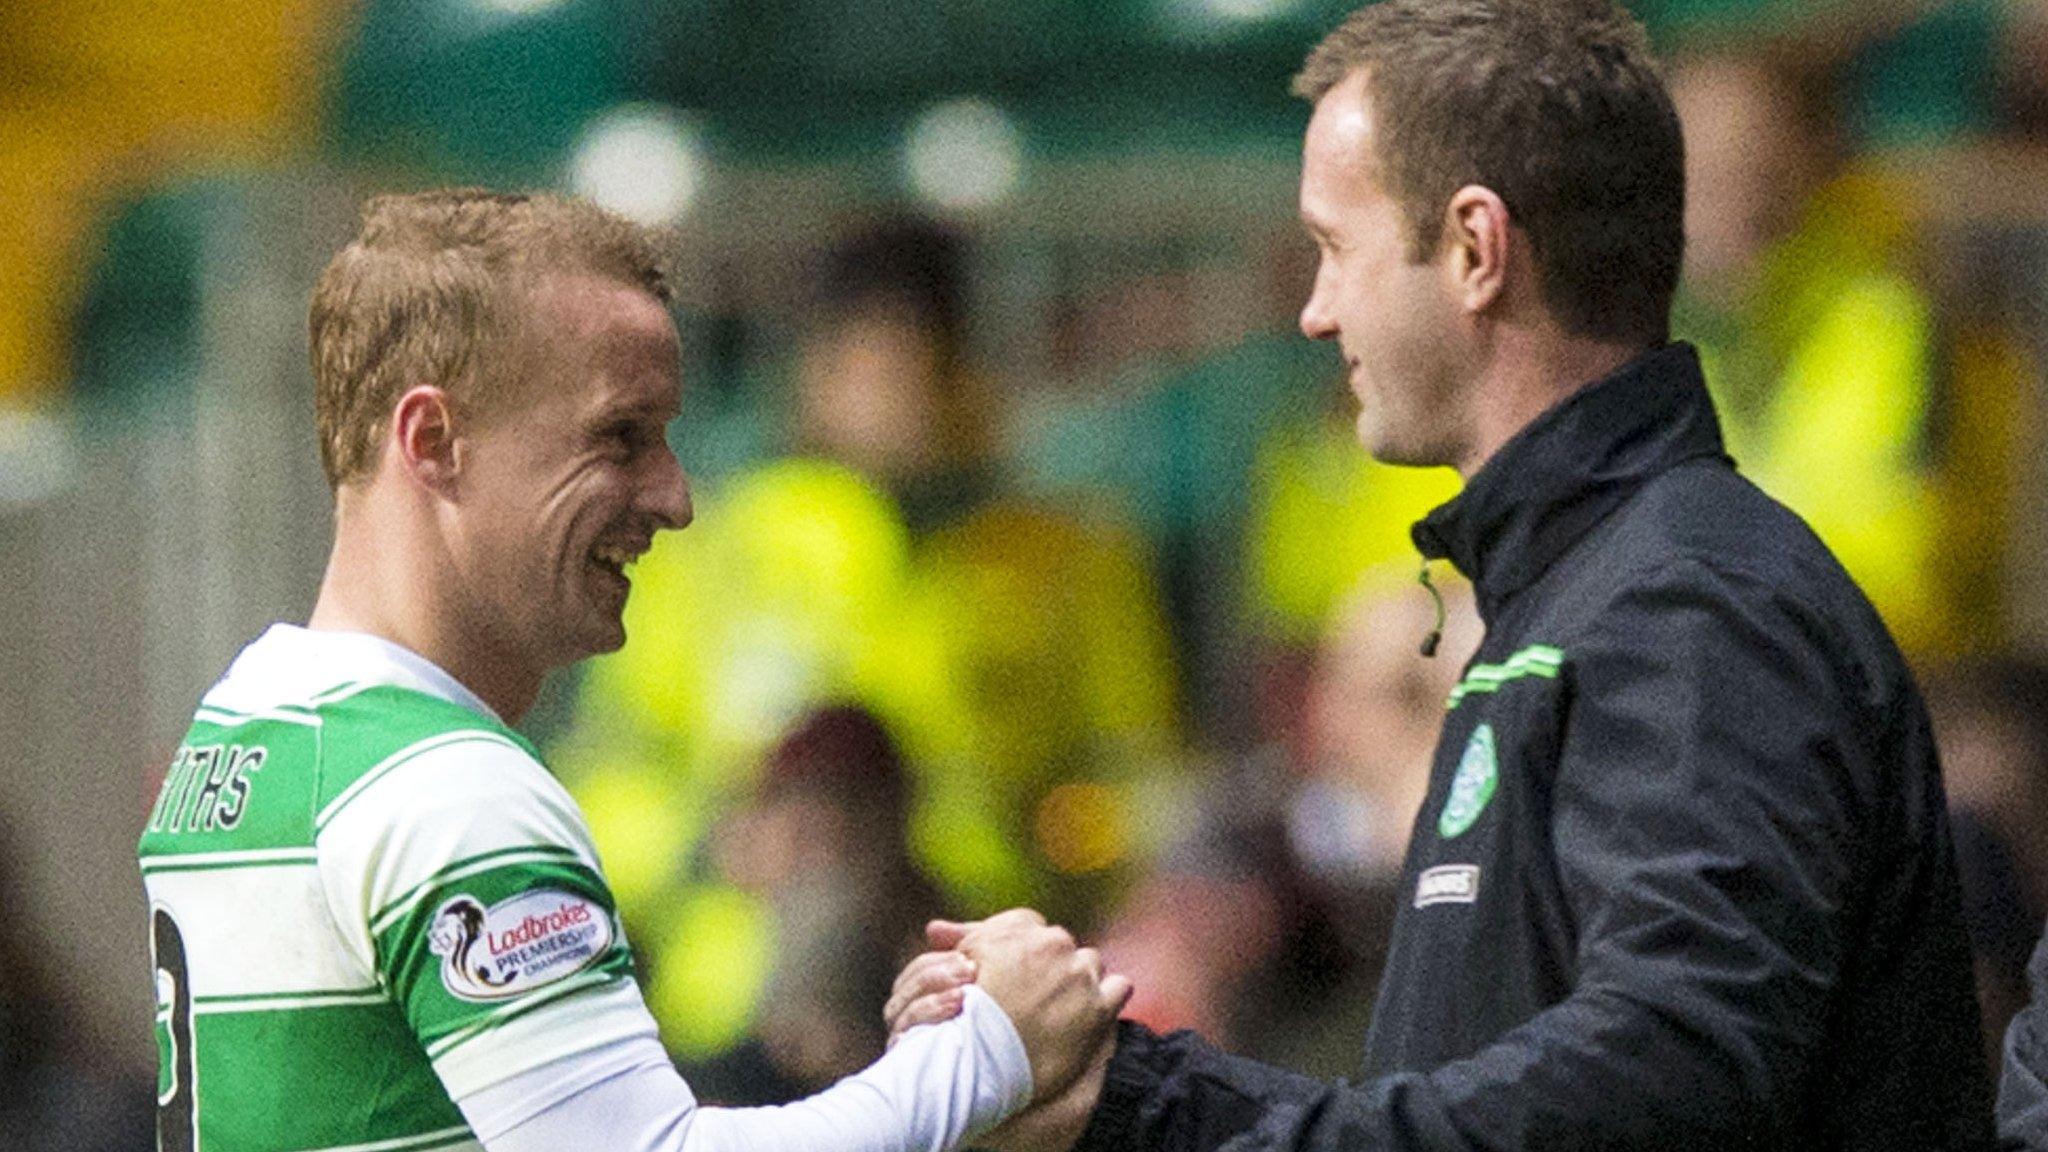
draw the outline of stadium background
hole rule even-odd
[[[641,564],[626,651],[556,680],[527,726],[589,810],[668,1041],[707,1097],[759,1101],[810,1088],[876,1051],[877,992],[922,917],[1030,902],[1100,939],[1144,989],[1135,1010],[1301,1067],[1342,1075],[1358,1050],[1400,850],[1442,698],[1477,633],[1454,588],[1452,643],[1433,665],[1412,656],[1429,619],[1404,526],[1455,488],[1454,477],[1371,467],[1356,452],[1335,357],[1292,331],[1310,267],[1291,214],[1302,107],[1284,89],[1304,50],[1349,7],[1331,0],[14,0],[0,7],[0,780],[0,1147],[147,1148],[151,992],[133,840],[194,698],[262,625],[309,609],[329,531],[311,431],[302,316],[309,283],[368,193],[456,182],[574,190],[675,229],[688,394],[673,440],[696,481],[699,521]],[[1694,152],[1692,250],[1679,327],[1708,357],[1739,461],[1820,528],[1876,599],[1929,683],[1945,743],[1989,1017],[2009,1013],[2048,887],[2048,574],[2041,364],[2048,323],[2048,5],[2029,0],[1645,0],[1635,6],[1671,61]]]

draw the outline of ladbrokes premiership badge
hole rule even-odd
[[[582,896],[558,890],[544,889],[522,893],[486,908],[472,896],[458,895],[444,902],[435,915],[429,938],[431,951],[442,957],[441,977],[450,994],[467,1001],[493,1001],[511,998],[567,977],[589,966],[607,951],[614,937],[611,919],[601,907]]]

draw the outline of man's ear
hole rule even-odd
[[[1446,211],[1444,234],[1451,258],[1447,271],[1467,313],[1477,314],[1487,311],[1504,295],[1512,250],[1511,219],[1507,206],[1498,194],[1481,185],[1466,185],[1453,194]]]
[[[460,468],[452,400],[440,387],[421,385],[406,391],[395,404],[390,426],[390,447],[407,475],[430,490],[444,494],[452,488]]]

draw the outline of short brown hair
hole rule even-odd
[[[1439,244],[1446,204],[1460,186],[1482,185],[1500,196],[1533,246],[1544,300],[1562,325],[1575,334],[1602,339],[1660,342],[1668,336],[1668,316],[1683,260],[1684,170],[1681,128],[1640,24],[1612,0],[1385,0],[1356,12],[1313,49],[1292,86],[1295,94],[1316,102],[1353,73],[1365,70],[1375,118],[1377,159],[1387,189],[1408,218],[1413,258],[1424,259]]]
[[[492,352],[518,320],[517,300],[540,278],[553,273],[589,273],[621,282],[668,301],[664,236],[585,202],[560,196],[493,193],[482,189],[447,189],[414,194],[375,197],[364,204],[360,234],[331,260],[314,290],[308,326],[322,467],[335,490],[373,469],[385,421],[399,396],[412,385],[433,384],[449,390],[457,405],[503,399],[496,371]]]

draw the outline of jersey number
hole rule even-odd
[[[157,1022],[160,1062],[157,1120],[157,1152],[196,1152],[196,1085],[194,1077],[193,1007],[184,942],[177,925],[167,910],[159,906],[152,913],[152,953],[157,996]]]

